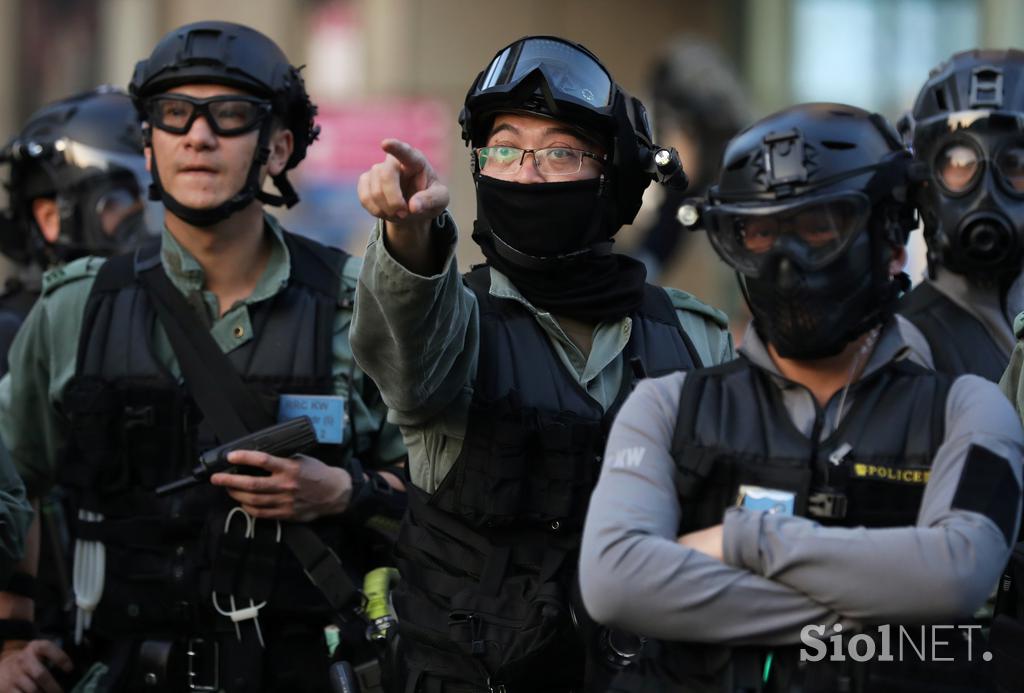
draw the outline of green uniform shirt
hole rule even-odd
[[[479,317],[476,296],[464,284],[453,257],[457,230],[447,214],[443,226],[432,231],[449,247],[444,267],[438,275],[426,277],[412,273],[394,259],[385,246],[380,222],[372,233],[359,280],[351,337],[357,360],[378,385],[389,410],[389,419],[401,426],[408,448],[411,479],[418,487],[433,493],[462,451],[476,371],[479,342]],[[565,368],[590,395],[605,408],[610,407],[619,391],[624,368],[622,354],[631,334],[632,318],[600,323],[593,332],[593,344],[588,357],[583,354],[551,314],[531,304],[503,273],[491,268],[490,295],[520,302],[546,333]],[[667,289],[682,325],[706,366],[733,359],[734,353],[724,314],[701,303],[684,291]]]
[[[48,273],[44,278],[43,294],[26,320],[10,350],[10,372],[0,383],[0,436],[4,440],[32,498],[44,493],[55,483],[57,463],[67,440],[68,422],[62,411],[63,389],[74,374],[82,320],[87,299],[103,258],[83,258]],[[266,226],[274,239],[268,263],[251,296],[234,304],[222,317],[215,294],[203,289],[206,276],[197,261],[165,230],[163,234],[161,260],[168,277],[209,328],[215,341],[226,354],[254,338],[249,306],[278,294],[285,286],[290,273],[290,258],[278,221],[265,214]],[[334,327],[332,371],[337,395],[345,396],[357,435],[377,436],[375,459],[366,463],[397,460],[405,453],[397,427],[385,423],[385,406],[376,402],[366,403],[361,394],[373,387],[354,364],[348,338],[351,310],[343,306],[337,311]],[[154,321],[152,340],[156,358],[180,380],[180,372],[172,348],[159,321]],[[341,290],[342,297],[351,298],[361,266],[359,258],[349,259],[344,268]]]

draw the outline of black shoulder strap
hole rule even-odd
[[[106,260],[100,268],[93,282],[84,310],[82,326],[79,332],[79,340],[76,361],[76,373],[82,373],[88,346],[88,337],[92,332],[104,294],[117,292],[135,283],[135,259],[138,254],[148,254],[156,253],[159,257],[160,241],[155,240],[145,244],[135,252],[113,257]]]
[[[314,290],[333,299],[338,297],[343,267],[350,257],[348,253],[340,249],[326,246],[306,237],[288,232],[284,232],[284,239],[289,251],[291,260],[290,281],[308,286]]]
[[[290,269],[289,282],[307,287],[319,296],[316,320],[316,365],[318,373],[330,374],[333,357],[330,348],[333,332],[336,308],[340,305],[351,309],[352,297],[341,295],[342,275],[345,265],[352,256],[342,250],[325,246],[311,239],[285,231],[283,236],[290,255]]]
[[[489,265],[483,264],[474,267],[468,272],[463,275],[463,282],[467,286],[474,292],[481,303],[489,296],[491,278]]]
[[[688,472],[698,479],[704,478],[710,471],[709,458],[698,456],[684,456],[683,452],[689,447],[687,443],[693,440],[699,411],[704,404],[708,384],[726,375],[751,368],[749,361],[741,354],[735,359],[712,367],[700,368],[687,372],[682,386],[670,451],[680,470]]]
[[[262,406],[243,381],[228,358],[212,338],[208,329],[197,317],[180,292],[172,285],[163,268],[158,246],[154,254],[151,246],[137,251],[135,265],[136,275],[148,295],[167,334],[182,371],[186,387],[222,443],[242,437],[251,432],[273,425],[274,419]]]
[[[642,313],[648,318],[670,326],[677,330],[696,369],[704,365],[690,337],[683,328],[679,320],[677,311],[668,293],[664,288],[645,283],[642,307]]]
[[[900,312],[922,332],[931,349],[935,370],[952,374],[975,373],[995,382],[999,380],[1008,359],[979,320],[947,297],[926,281],[916,287],[903,301]]]
[[[135,266],[137,277],[150,298],[165,329],[182,371],[186,386],[222,443],[274,424],[273,418],[250,392],[231,363],[180,293],[170,282],[163,269],[158,246],[154,254],[151,247],[147,256],[142,249],[136,254]],[[283,538],[310,578],[337,612],[344,611],[359,595],[359,591],[346,574],[336,554],[306,525],[299,523],[287,523],[283,528]]]

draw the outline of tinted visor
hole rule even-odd
[[[568,97],[591,107],[600,109],[610,106],[613,98],[613,83],[608,73],[590,54],[565,41],[551,37],[532,37],[515,43],[499,53],[484,72],[475,89],[476,95],[494,91],[506,91],[515,86],[525,77],[538,68],[542,71],[556,99]]]
[[[865,227],[870,214],[870,201],[863,193],[848,192],[781,204],[728,204],[716,205],[704,211],[704,222],[713,245],[722,258],[739,272],[751,277],[759,277],[777,253],[785,253],[805,270],[810,271],[825,267],[842,254],[856,234]]]
[[[93,211],[96,215],[105,234],[110,235],[123,220],[138,211],[143,211],[147,219],[146,227],[152,233],[157,233],[162,227],[162,206],[147,199],[147,192],[153,180],[147,168],[142,154],[134,155],[102,149],[65,139],[58,146],[63,153],[65,162],[81,170],[80,185],[95,186],[98,179],[107,180],[102,186],[106,191],[96,200]]]

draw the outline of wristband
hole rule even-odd
[[[29,573],[21,572],[14,572],[10,578],[5,590],[10,593],[34,600],[36,596],[37,578]]]
[[[35,639],[37,636],[35,625],[32,621],[21,619],[0,619],[0,642],[4,642],[14,640],[29,641]]]

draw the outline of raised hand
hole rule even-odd
[[[389,248],[397,260],[412,271],[422,274],[431,274],[439,270],[440,260],[432,250],[429,234],[431,222],[444,211],[450,200],[448,188],[441,182],[423,153],[406,143],[396,139],[385,139],[380,145],[386,157],[360,176],[357,188],[361,204],[372,215],[385,221],[385,234]]]

